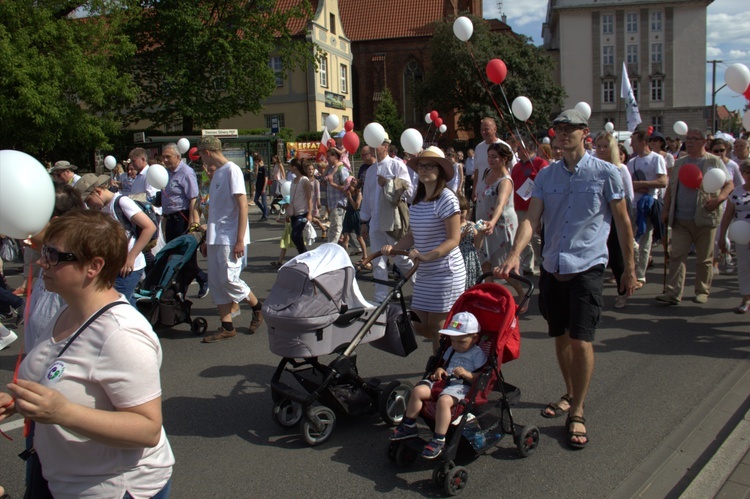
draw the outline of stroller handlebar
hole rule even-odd
[[[530,299],[532,295],[535,288],[534,283],[530,280],[514,272],[509,273],[509,278],[517,281],[523,284],[528,287],[528,289],[520,303],[517,306],[516,312],[516,316],[518,316],[519,312]],[[479,284],[489,277],[493,277],[494,273],[492,271],[483,273],[477,280],[475,284]]]
[[[357,269],[360,270],[366,265],[374,260],[379,257],[384,256],[380,250],[371,254],[356,265]],[[403,276],[403,281],[408,281],[413,275],[417,270],[419,266],[419,260],[413,260],[414,264],[407,274]],[[409,253],[408,251],[392,249],[389,256],[404,256],[408,257]]]

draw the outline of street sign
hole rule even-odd
[[[279,122],[278,117],[274,116],[272,117],[271,118],[271,131],[274,135],[275,134],[279,132]]]
[[[221,138],[234,138],[238,137],[238,129],[202,129],[202,136],[211,136]]]
[[[133,135],[133,142],[136,143],[146,143],[145,132],[135,132]]]

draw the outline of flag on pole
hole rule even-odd
[[[328,144],[331,138],[327,129],[328,128],[324,128],[321,139],[320,144],[316,156],[316,162],[326,161],[326,156],[328,149]]]
[[[621,98],[625,100],[626,106],[626,114],[628,127],[628,131],[633,132],[638,124],[642,123],[638,107],[632,88],[629,78],[625,61],[623,61],[623,68],[621,86]]]

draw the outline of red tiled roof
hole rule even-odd
[[[731,114],[725,105],[718,105],[716,109],[716,114],[718,119],[723,121],[729,119]]]
[[[291,20],[286,24],[292,36],[306,35],[306,29],[309,19],[296,18]],[[301,0],[278,0],[275,7],[275,10],[280,11],[285,11],[297,6],[303,1]],[[318,0],[309,0],[313,13],[317,12],[318,4]]]
[[[413,37],[430,36],[433,32],[433,22],[442,20],[444,0],[339,0],[339,8],[345,35],[353,42],[360,41]]]

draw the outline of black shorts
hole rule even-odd
[[[596,328],[600,319],[603,304],[602,295],[604,265],[597,265],[577,275],[569,281],[559,281],[553,274],[546,271],[542,265],[539,283],[539,305],[541,313],[547,322],[549,335],[553,337],[564,335],[568,329],[571,338],[589,342],[593,341]]]

